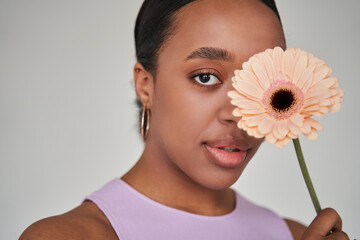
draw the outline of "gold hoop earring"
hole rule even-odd
[[[143,108],[141,122],[141,134],[144,141],[146,141],[149,132],[150,120],[150,115],[151,113],[150,108],[144,107]]]

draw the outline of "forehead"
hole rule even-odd
[[[172,56],[178,55],[178,56],[187,54],[195,49],[203,47],[214,47],[224,49],[230,52],[240,61],[246,60],[252,55],[268,48],[272,48],[279,45],[284,47],[283,34],[281,25],[274,12],[259,0],[197,0],[183,7],[177,14],[175,18],[175,25],[173,34],[168,40],[160,54],[159,61],[163,52],[165,56],[168,50]]]

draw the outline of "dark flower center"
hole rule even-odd
[[[284,112],[288,110],[295,104],[296,100],[294,94],[291,90],[287,89],[279,89],[278,91],[274,92],[270,99],[271,105],[274,110],[278,112]]]

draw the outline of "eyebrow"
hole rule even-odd
[[[186,60],[194,59],[198,58],[203,59],[218,60],[229,61],[227,62],[232,61],[234,60],[234,56],[228,51],[224,49],[213,47],[201,47],[192,52],[189,56],[186,57]]]

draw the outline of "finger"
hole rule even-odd
[[[350,240],[348,236],[345,232],[341,231],[335,231],[329,235],[324,239],[328,240]]]
[[[339,215],[334,209],[328,208],[320,211],[317,216],[309,226],[305,232],[303,238],[304,239],[311,239],[319,237],[325,237],[329,232],[334,231],[341,231],[342,227],[342,221]]]

